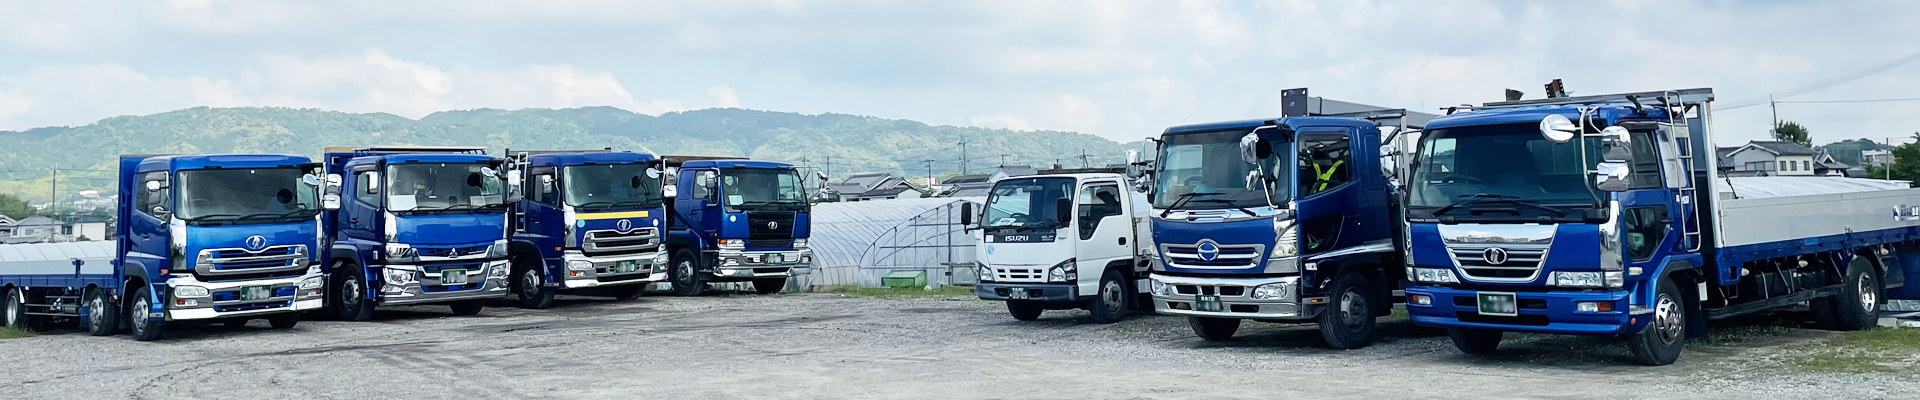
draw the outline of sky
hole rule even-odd
[[[1724,146],[1765,138],[1773,117],[1766,96],[1843,77],[1920,52],[1920,2],[1904,1],[1291,1],[816,1],[782,0],[674,1],[335,0],[325,1],[166,0],[162,1],[0,0],[0,130],[88,124],[112,116],[151,114],[192,107],[272,106],[389,113],[412,118],[450,109],[611,106],[649,115],[714,107],[911,119],[934,124],[1083,132],[1128,142],[1185,123],[1278,116],[1280,90],[1302,87],[1330,99],[1435,112],[1443,106],[1500,100],[1502,89],[1513,88],[1539,99],[1544,82],[1558,78],[1575,95],[1711,87],[1722,105],[1761,104],[1716,112],[1716,140]],[[1817,143],[1856,138],[1909,138],[1920,129],[1920,101],[1779,104],[1778,117],[1807,125]],[[1920,61],[1779,100],[1790,101],[1920,98]]]

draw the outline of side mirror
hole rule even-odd
[[[145,186],[146,190],[151,191],[156,191],[161,190],[162,186],[160,182],[156,180],[151,180],[146,182]]]
[[[378,194],[382,182],[379,172],[366,172],[368,184],[363,190],[368,194]]]
[[[1261,190],[1263,181],[1260,171],[1249,171],[1245,178],[1245,190],[1252,191]]]
[[[1631,186],[1631,169],[1628,162],[1612,161],[1603,161],[1596,166],[1595,185],[1596,189],[1608,192],[1620,192],[1628,190]]]
[[[1266,141],[1262,140],[1258,135],[1258,128],[1255,132],[1251,132],[1241,138],[1240,145],[1242,160],[1248,164],[1258,165],[1259,161],[1267,158],[1271,156],[1271,146],[1266,145]]]
[[[662,194],[663,198],[669,198],[669,199],[677,197],[677,185],[672,183],[663,183]]]
[[[815,178],[821,185],[825,185],[829,179],[828,175],[823,172],[819,171],[815,171]]]
[[[170,211],[164,206],[155,205],[151,210],[151,213],[161,220],[167,220],[170,216]]]
[[[1126,167],[1125,173],[1128,178],[1139,178],[1143,173],[1141,166],[1140,154],[1138,150],[1127,150]]]
[[[1398,158],[1399,154],[1396,147],[1392,144],[1380,145],[1379,152],[1379,161],[1383,178],[1384,176],[1391,190],[1399,191],[1400,181],[1398,174]]]
[[[1141,193],[1151,193],[1154,183],[1154,178],[1151,174],[1147,174],[1140,177],[1133,179],[1132,184],[1134,191]]]
[[[974,208],[972,202],[964,202],[960,204],[961,224],[964,227],[971,227],[974,223]]]
[[[1618,126],[1611,126],[1602,130],[1603,144],[1603,161],[1611,162],[1632,163],[1634,157],[1631,148],[1631,138],[1629,132],[1626,128]]]
[[[1543,118],[1539,125],[1539,129],[1543,137],[1555,143],[1565,143],[1571,140],[1580,130],[1580,128],[1563,115],[1556,114],[1552,114]]]
[[[343,177],[339,174],[326,174],[325,181],[322,191],[322,208],[325,210],[338,210],[341,206],[341,194]]]
[[[1074,215],[1073,199],[1065,198],[1061,198],[1056,201],[1057,212],[1056,216],[1060,218],[1063,221],[1071,221]]]
[[[647,176],[652,179],[659,179],[664,173],[660,170],[652,167],[648,167],[645,171],[646,175]]]

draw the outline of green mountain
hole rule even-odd
[[[58,191],[63,198],[87,189],[110,189],[115,175],[113,160],[123,154],[190,153],[292,153],[318,157],[323,147],[379,145],[484,145],[496,154],[505,149],[596,149],[605,147],[673,155],[736,156],[789,162],[828,170],[835,179],[862,172],[884,172],[910,176],[948,175],[959,172],[963,141],[970,171],[982,171],[1002,161],[1015,165],[1080,165],[1082,153],[1090,165],[1123,163],[1125,150],[1141,148],[1138,142],[1123,144],[1089,134],[1049,131],[1022,132],[1000,129],[928,125],[921,122],[839,114],[808,115],[739,109],[708,109],[649,116],[609,107],[506,110],[486,109],[438,112],[417,120],[384,113],[354,114],[313,109],[202,107],[144,116],[120,116],[79,127],[50,127],[0,134],[0,192],[43,203],[53,191],[52,169],[59,168]]]

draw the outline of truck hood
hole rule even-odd
[[[393,219],[396,228],[394,241],[398,243],[436,245],[448,245],[482,243],[488,243],[506,238],[506,218],[504,213],[482,213],[478,214],[414,215],[395,215]]]
[[[664,225],[664,208],[657,207],[643,210],[591,212],[574,212],[574,219],[575,227],[574,231],[576,243],[584,243],[586,232],[604,230],[622,232],[622,224],[628,228],[624,231],[630,232],[634,229],[647,228],[659,228]]]
[[[198,226],[186,226],[185,233],[184,254],[190,257],[196,257],[202,250],[213,249],[241,249],[249,251],[256,251],[276,246],[303,245],[307,247],[310,261],[317,262],[323,252],[317,251],[319,225],[311,220],[302,222],[240,225]],[[261,240],[249,243],[253,236],[260,236]]]
[[[1194,222],[1153,219],[1150,224],[1155,250],[1161,264],[1167,272],[1199,274],[1255,274],[1264,272],[1265,262],[1274,245],[1275,235],[1272,217],[1229,222]],[[1207,269],[1181,268],[1170,260],[1165,249],[1168,245],[1197,246],[1204,240],[1209,240],[1217,246],[1258,245],[1262,249],[1250,267],[1231,269]]]

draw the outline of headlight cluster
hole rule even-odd
[[[299,282],[298,289],[302,291],[311,290],[316,290],[321,289],[324,284],[324,280],[322,277],[317,276],[304,279]]]
[[[384,254],[385,258],[391,261],[410,261],[416,258],[417,253],[416,249],[411,248],[410,245],[403,243],[386,243],[384,247]]]
[[[1164,296],[1169,296],[1173,295],[1175,291],[1173,285],[1170,285],[1156,279],[1151,280],[1151,292],[1153,295]]]
[[[1048,282],[1076,282],[1079,278],[1077,273],[1076,258],[1070,258],[1048,269]]]
[[[994,281],[994,273],[992,269],[983,263],[976,262],[975,265],[979,281],[984,282],[990,282]]]
[[[1283,227],[1277,227],[1279,230],[1276,239],[1275,246],[1270,256],[1271,258],[1294,257],[1299,254],[1298,228],[1288,220]],[[1283,223],[1275,221],[1276,226]]]
[[[592,262],[584,260],[571,260],[566,262],[567,269],[572,270],[584,271],[587,270],[593,270],[594,266]]]
[[[1552,286],[1580,288],[1618,288],[1623,286],[1623,274],[1617,271],[1605,272],[1585,272],[1557,271],[1550,274],[1548,283]]]
[[[494,265],[489,269],[488,276],[493,279],[504,279],[508,277],[509,273],[509,265],[505,263],[501,263]]]
[[[489,248],[487,256],[490,258],[503,258],[508,255],[509,245],[508,241],[503,239],[504,240],[496,240]]]
[[[210,297],[210,292],[207,288],[199,286],[178,286],[173,288],[173,293],[174,297],[183,298],[193,298]]]
[[[793,240],[792,246],[797,249],[803,249],[809,247],[809,242],[808,238],[799,238]]]
[[[1416,282],[1427,283],[1459,283],[1458,278],[1451,269],[1443,268],[1426,268],[1408,267],[1407,272],[1408,278]]]
[[[417,275],[411,270],[407,270],[392,268],[384,268],[383,271],[385,282],[390,285],[404,285],[418,283]]]
[[[745,248],[745,241],[740,239],[720,239],[718,242],[718,247],[722,249],[730,249],[737,250]]]
[[[1255,300],[1277,300],[1287,298],[1290,288],[1290,282],[1283,282],[1281,283],[1274,283],[1266,284],[1255,287],[1251,294],[1251,298]]]

